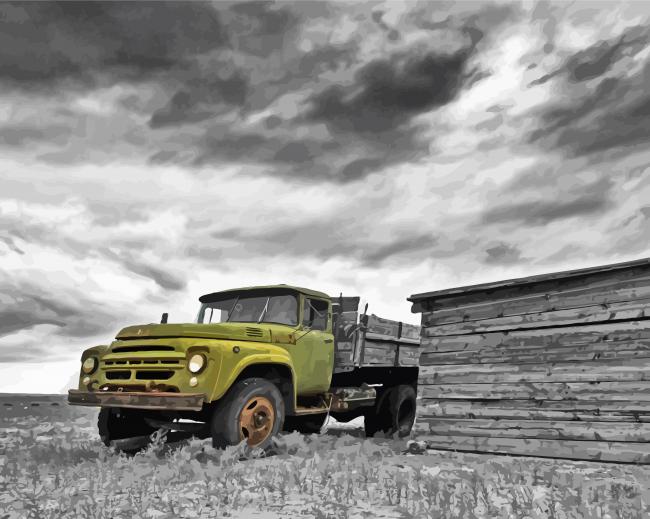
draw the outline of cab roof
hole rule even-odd
[[[277,285],[258,286],[248,287],[242,287],[215,292],[203,295],[198,300],[203,303],[211,302],[229,297],[236,293],[247,292],[262,296],[266,295],[295,294],[299,293],[316,298],[330,300],[329,296],[322,292],[300,287],[283,284]]]

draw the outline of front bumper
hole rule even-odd
[[[118,392],[108,391],[94,392],[75,390],[69,390],[68,397],[68,404],[73,405],[130,408],[157,410],[177,410],[198,411],[202,409],[206,395],[202,393],[143,392]]]

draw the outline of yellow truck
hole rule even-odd
[[[170,324],[165,313],[160,323],[130,326],[121,330],[110,344],[89,348],[82,353],[78,390],[69,390],[68,401],[71,405],[100,406],[98,429],[103,443],[127,450],[139,441],[146,441],[155,430],[180,431],[211,438],[216,448],[245,441],[250,447],[266,448],[280,431],[318,432],[329,415],[342,422],[364,415],[366,434],[408,435],[415,420],[420,335],[419,327],[359,312],[359,297],[331,297],[322,292],[285,285],[275,285],[234,289],[202,295],[196,323]]]

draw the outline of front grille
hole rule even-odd
[[[155,370],[139,371],[136,372],[136,379],[145,380],[166,380],[172,377],[174,372],[173,371]]]
[[[179,365],[181,360],[169,360],[147,359],[142,360],[128,360],[110,361],[112,360],[103,361],[105,366],[118,365],[139,365],[143,364],[150,365],[162,364],[169,365]]]
[[[106,373],[106,378],[110,380],[122,380],[129,379],[132,372],[128,371],[109,371],[107,372]]]
[[[154,345],[150,346],[144,345],[139,346],[119,346],[112,348],[111,352],[133,352],[156,351],[175,351],[175,348],[171,346],[162,346]]]

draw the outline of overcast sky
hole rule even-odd
[[[77,371],[82,348],[108,342],[123,325],[157,321],[168,310],[171,322],[193,321],[200,294],[238,286],[287,282],[337,294],[360,295],[378,315],[418,323],[406,300],[410,294],[455,286],[650,256],[650,60],[648,3],[394,3],[111,3],[0,3],[0,391],[58,392]]]

